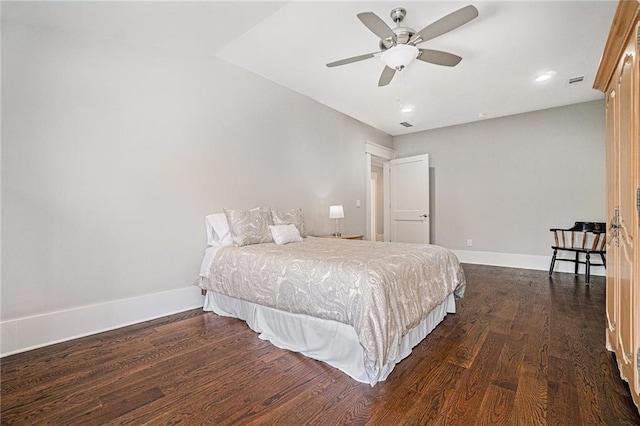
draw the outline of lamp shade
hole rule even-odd
[[[383,52],[380,59],[390,68],[398,70],[403,68],[413,61],[419,55],[419,49],[415,46],[403,44],[399,44]]]
[[[330,205],[329,215],[330,219],[340,219],[344,218],[344,213],[343,206],[341,205],[332,205],[331,207]]]

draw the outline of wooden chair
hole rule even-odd
[[[590,272],[591,266],[602,266],[606,268],[605,248],[606,244],[606,223],[600,222],[576,222],[572,228],[566,229],[553,228],[549,230],[554,233],[555,245],[552,246],[553,252],[549,273],[550,277],[552,275],[556,261],[567,261],[575,263],[575,268],[574,273],[578,276],[578,268],[580,264],[585,264],[585,276],[586,284],[589,285],[590,279]],[[557,258],[557,254],[559,250],[575,253],[574,258]],[[591,263],[591,254],[601,255],[602,263]],[[585,261],[580,260],[580,253],[585,254]]]

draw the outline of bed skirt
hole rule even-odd
[[[342,371],[357,381],[373,385],[365,370],[363,359],[363,350],[353,327],[336,321],[321,319],[305,315],[290,313],[237,299],[211,291],[207,291],[204,304],[204,310],[214,312],[221,316],[243,319],[252,330],[258,333],[260,338],[269,341],[277,347],[300,353],[306,356],[326,363]],[[405,335],[401,341],[398,359],[389,360],[376,381],[384,381],[399,362],[410,354],[413,348],[418,344],[443,320],[447,313],[455,313],[455,298],[452,293],[444,302],[433,309],[427,318]]]

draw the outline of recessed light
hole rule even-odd
[[[550,79],[557,74],[556,73],[555,71],[548,71],[535,77],[534,81],[537,82],[542,82],[546,81]]]
[[[414,111],[415,107],[412,105],[408,105],[402,105],[401,108],[401,112],[405,113],[409,113]]]
[[[486,114],[481,112],[482,113],[478,113],[477,116],[479,118],[483,118],[487,115]]]

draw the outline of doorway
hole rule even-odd
[[[383,174],[384,161],[378,157],[372,157],[370,189],[371,197],[371,206],[370,225],[371,231],[370,240],[375,241],[384,241],[384,224],[385,212],[384,205],[385,200],[384,187],[384,172]]]
[[[366,232],[365,239],[373,241],[389,241],[389,218],[387,206],[389,201],[388,198],[389,181],[388,176],[389,164],[389,160],[395,158],[395,151],[389,148],[370,142],[365,142],[365,153],[366,161],[365,165],[366,175]]]
[[[396,159],[394,150],[371,142],[365,142],[366,172],[366,230],[365,239],[372,241],[382,241],[409,242],[429,244],[431,239],[431,181],[428,154],[418,155]],[[391,170],[395,171],[391,177]]]

